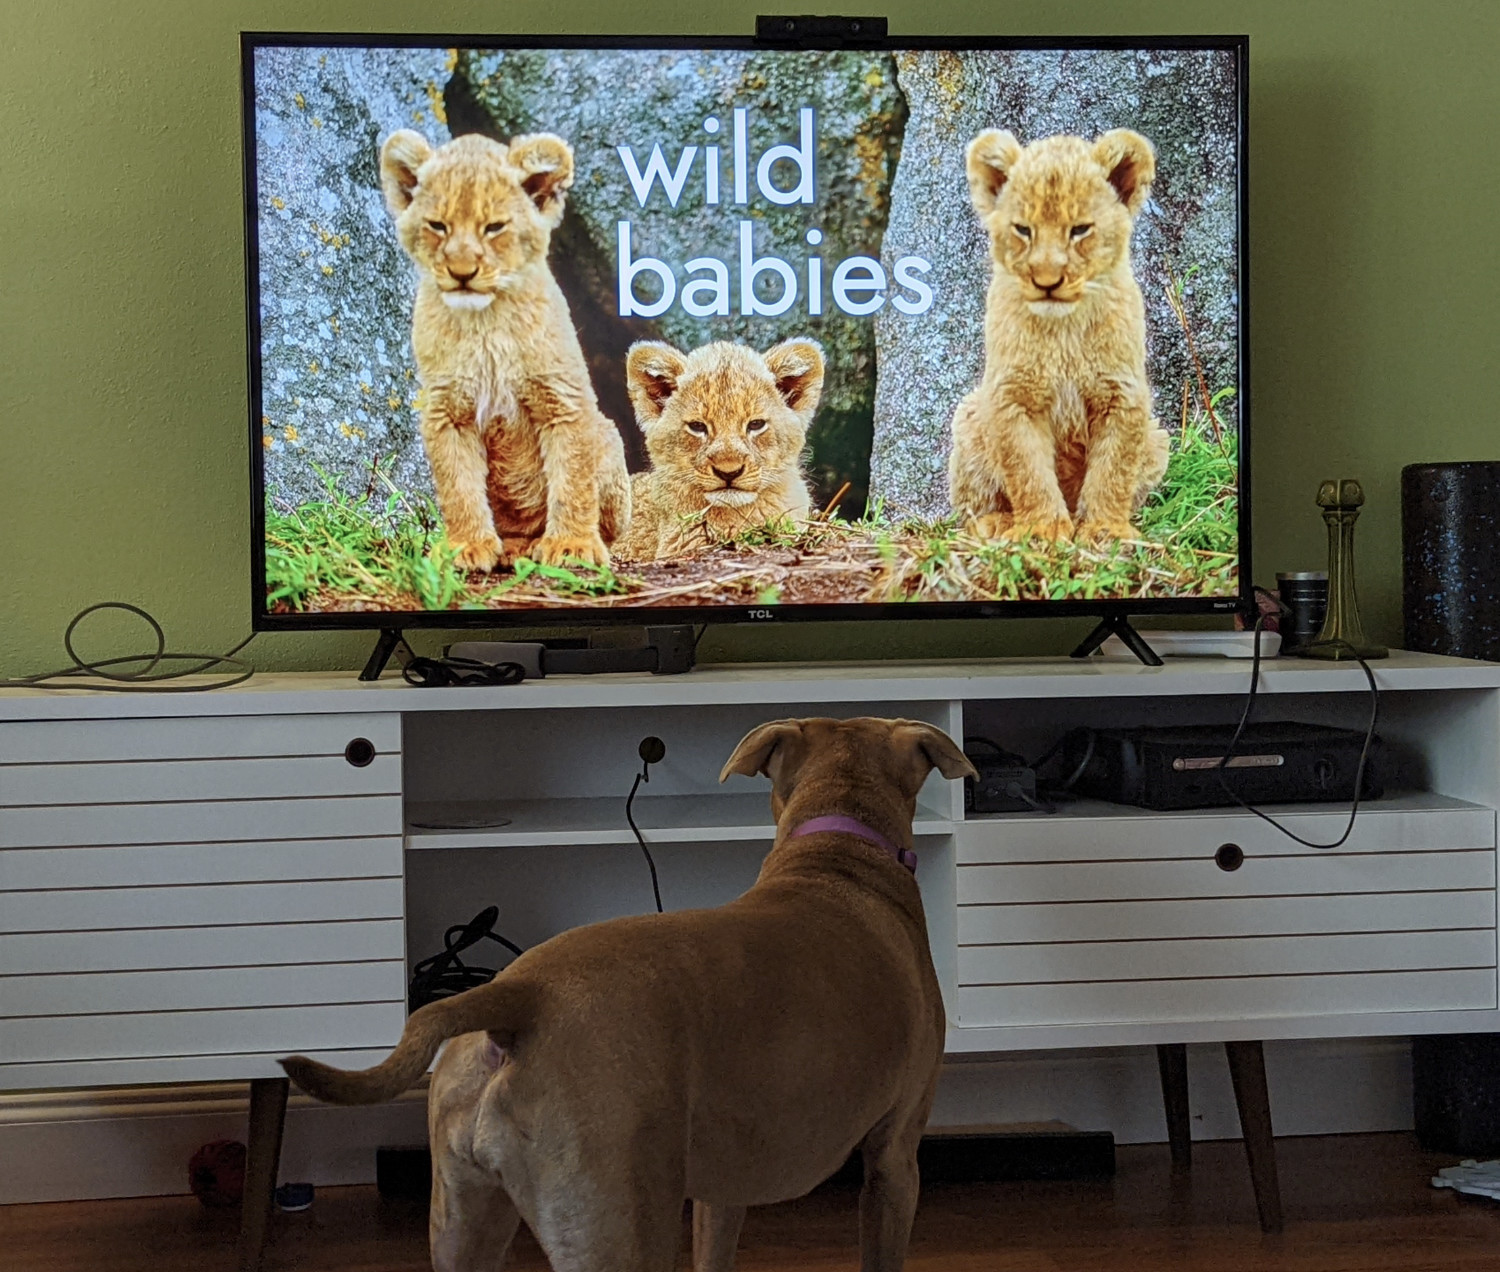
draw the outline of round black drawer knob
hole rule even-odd
[[[374,744],[368,739],[361,737],[356,737],[347,744],[344,753],[347,762],[354,767],[366,767],[372,763],[377,753]]]
[[[1238,844],[1226,843],[1219,847],[1214,856],[1215,863],[1222,871],[1231,872],[1238,870],[1244,862],[1244,851]]]

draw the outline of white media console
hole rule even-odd
[[[410,963],[442,948],[442,930],[496,903],[503,933],[526,946],[577,923],[652,908],[649,879],[622,812],[644,735],[662,737],[668,753],[637,800],[637,818],[656,854],[668,907],[719,903],[748,887],[773,836],[766,782],[716,776],[737,739],[759,721],[790,715],[904,715],[1035,756],[1070,726],[1234,721],[1249,679],[1245,662],[1184,659],[1159,668],[1103,657],[1026,661],[706,667],[682,676],[618,675],[552,678],[510,687],[423,689],[332,674],[262,675],[230,691],[160,695],[0,692],[0,1090],[252,1079],[264,1093],[281,1077],[276,1057],[299,1050],[351,1067],[378,1060],[401,1032]],[[1331,852],[1302,848],[1245,812],[1156,813],[1092,803],[1066,805],[1055,815],[965,816],[961,784],[930,780],[916,818],[919,875],[955,1053],[1158,1044],[1171,1119],[1179,1044],[1222,1040],[1253,1104],[1260,1040],[1500,1030],[1496,961],[1496,807],[1500,805],[1500,665],[1400,653],[1376,665],[1390,797],[1366,806],[1348,843]],[[1266,665],[1259,716],[1363,727],[1369,701],[1358,667],[1284,660]],[[1344,806],[1277,809],[1304,836],[1327,841],[1343,830]],[[507,819],[496,829],[425,829],[468,813]],[[1226,842],[1244,848],[1244,865],[1228,872],[1214,858]]]

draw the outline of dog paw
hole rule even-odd
[[[1033,540],[1052,542],[1065,542],[1074,537],[1074,528],[1070,517],[1046,517],[1023,521],[1015,520],[999,537],[1005,541],[1023,543]]]
[[[1126,520],[1086,520],[1079,526],[1076,537],[1079,541],[1098,544],[1122,540],[1131,540],[1139,537],[1138,532]]]
[[[534,544],[531,556],[541,564],[562,565],[570,561],[596,566],[609,565],[610,555],[601,536],[596,533],[590,536],[576,535],[546,534]]]
[[[492,533],[470,542],[450,538],[450,544],[456,551],[454,563],[458,569],[467,571],[474,570],[489,572],[499,564],[504,554],[500,538]]]
[[[971,524],[971,533],[978,538],[990,541],[1002,539],[1012,526],[1013,519],[1009,513],[991,513],[976,517]]]

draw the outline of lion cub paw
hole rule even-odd
[[[550,565],[562,565],[568,560],[595,566],[607,566],[610,561],[609,552],[601,536],[596,533],[591,536],[554,534],[548,533],[533,545],[532,557],[540,563]]]
[[[1013,519],[1009,513],[991,513],[976,517],[971,524],[970,530],[975,537],[991,541],[998,540],[1004,537],[1011,527]]]
[[[1064,542],[1074,538],[1074,527],[1070,518],[1064,517],[1043,518],[1027,521],[1016,520],[999,536],[1002,540],[1022,543],[1034,540],[1053,542]]]
[[[458,569],[467,571],[474,570],[489,572],[500,562],[503,553],[501,541],[497,535],[491,533],[473,542],[450,539],[451,546],[456,550],[455,565]]]
[[[1137,539],[1139,535],[1135,528],[1127,521],[1087,520],[1079,526],[1076,537],[1080,542],[1103,543],[1112,541]]]

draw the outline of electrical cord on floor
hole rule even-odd
[[[633,817],[633,801],[642,782],[649,782],[649,769],[651,764],[661,761],[665,754],[665,744],[658,738],[651,736],[642,740],[637,751],[643,763],[641,770],[636,776],[626,800],[625,809],[626,819],[649,866],[656,909],[659,914],[664,912],[656,864],[645,840]]]
[[[113,601],[94,604],[77,613],[66,626],[62,640],[73,665],[59,670],[0,680],[0,688],[60,689],[144,693],[200,692],[225,688],[245,682],[254,674],[254,666],[235,656],[255,637],[253,633],[224,654],[167,651],[163,626],[147,611],[130,603]],[[91,615],[106,610],[121,610],[139,616],[149,625],[157,641],[155,651],[92,661],[78,655],[72,640],[81,623]],[[230,669],[209,682],[189,685],[164,684],[160,682],[200,675],[218,667]],[[99,678],[109,683],[79,683],[85,677]],[[184,662],[193,664],[185,667],[163,667]]]
[[[1222,789],[1238,806],[1254,815],[1300,845],[1318,850],[1337,849],[1349,840],[1355,825],[1363,792],[1364,778],[1372,748],[1379,717],[1380,695],[1374,674],[1365,658],[1354,656],[1364,673],[1370,690],[1370,714],[1356,769],[1348,821],[1342,834],[1332,843],[1320,843],[1304,838],[1240,797],[1225,780],[1224,773],[1235,754],[1256,703],[1260,679],[1262,655],[1261,639],[1267,614],[1260,612],[1254,625],[1251,679],[1244,706],[1233,735],[1213,771]],[[1289,612],[1275,594],[1257,586],[1254,591],[1273,600],[1282,613]]]
[[[408,991],[408,1009],[413,1011],[430,1002],[449,997],[487,983],[498,973],[495,969],[466,965],[459,956],[460,952],[488,938],[518,956],[526,951],[493,929],[499,914],[498,907],[492,905],[479,913],[466,924],[452,925],[444,934],[444,951],[418,962],[413,969]]]

